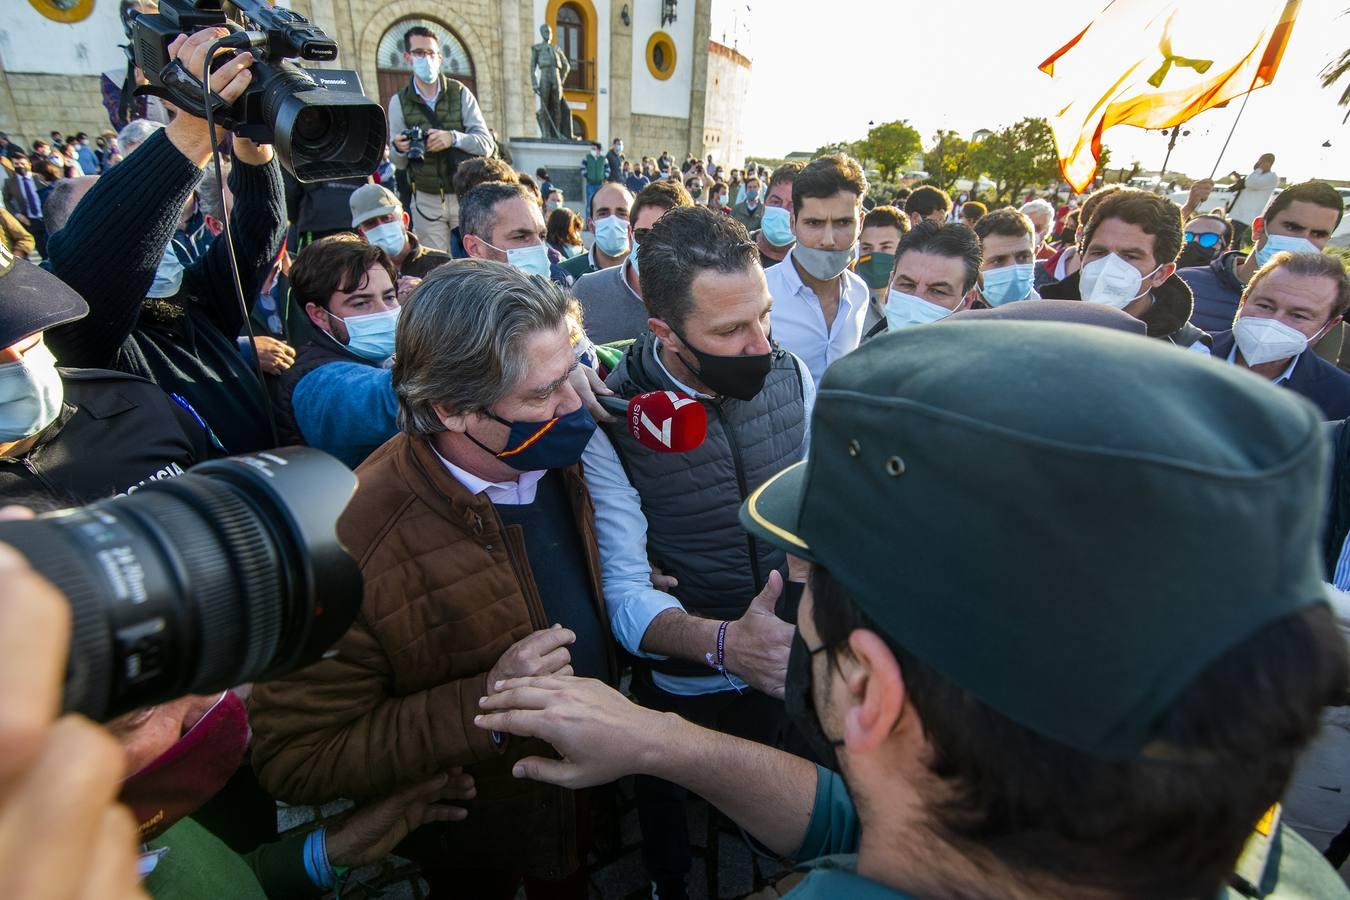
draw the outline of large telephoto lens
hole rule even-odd
[[[284,62],[269,69],[269,76],[262,84],[262,115],[272,128],[274,145],[283,164],[302,182],[368,176],[379,165],[387,139],[387,124],[384,111],[378,104],[361,94],[327,89],[317,83],[307,72],[292,64]]]
[[[0,540],[22,552],[34,567],[66,595],[72,607],[73,627],[63,706],[99,721],[187,694],[216,692],[240,684],[278,677],[316,661],[346,631],[361,604],[362,580],[359,568],[337,541],[336,522],[356,488],[355,474],[330,456],[309,448],[286,448],[203,463],[177,478],[152,482],[134,493],[26,521],[0,522]]]

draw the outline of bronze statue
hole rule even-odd
[[[574,141],[570,108],[563,96],[563,84],[571,68],[565,54],[552,43],[552,29],[546,24],[540,27],[541,42],[532,46],[530,73],[534,92],[540,97],[541,104],[537,116],[542,136],[546,139]]]

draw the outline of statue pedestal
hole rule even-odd
[[[533,138],[511,137],[508,142],[515,169],[534,177],[535,170],[541,167],[548,170],[552,183],[564,193],[565,205],[584,216],[584,183],[581,173],[582,160],[590,150],[589,143],[581,141],[566,142]]]

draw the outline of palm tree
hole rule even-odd
[[[1343,51],[1338,60],[1328,64],[1321,73],[1321,79],[1323,87],[1330,88],[1338,81],[1344,78],[1350,79],[1350,49]],[[1338,101],[1338,105],[1350,107],[1350,80],[1348,80],[1344,90]],[[1350,119],[1350,112],[1349,110],[1343,122]],[[1350,9],[1347,9],[1342,15],[1350,15]]]

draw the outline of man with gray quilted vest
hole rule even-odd
[[[803,362],[770,340],[769,314],[772,303],[755,245],[741,223],[703,207],[675,208],[659,218],[638,246],[641,294],[649,314],[648,327],[628,349],[606,383],[625,399],[647,391],[674,391],[693,397],[707,409],[708,433],[702,445],[686,453],[658,453],[642,445],[619,425],[594,434],[582,458],[585,475],[595,506],[606,608],[617,641],[636,658],[632,691],[643,705],[764,743],[779,740],[785,719],[782,697],[792,625],[776,616],[775,605],[784,588],[785,553],[737,528],[740,502],[780,468],[802,458],[815,387]],[[683,898],[690,855],[682,787],[641,776],[636,785],[644,858],[655,898]]]

